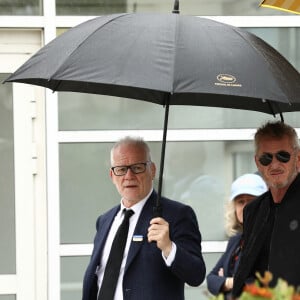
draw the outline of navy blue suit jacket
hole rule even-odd
[[[123,290],[124,300],[184,300],[184,284],[186,283],[192,286],[197,286],[201,284],[205,277],[205,264],[202,256],[201,247],[201,237],[196,216],[192,208],[181,203],[162,197],[161,201],[163,218],[169,223],[170,237],[177,247],[175,259],[170,267],[166,266],[162,256],[161,250],[157,248],[156,243],[149,243],[147,240],[147,233],[150,221],[153,217],[153,210],[157,195],[155,191],[153,192],[143,207],[133,235],[143,235],[143,241],[131,241],[130,247],[126,263],[123,281]],[[96,269],[100,262],[103,249],[109,230],[115,216],[120,208],[120,204],[107,212],[98,218],[96,227],[97,231],[94,241],[94,246],[90,262],[85,273],[83,284],[83,300],[92,300],[96,299],[97,289],[97,277],[95,274]]]
[[[212,294],[216,295],[220,293],[221,293],[221,289],[226,279],[226,277],[232,277],[232,275],[229,275],[230,265],[231,258],[233,253],[236,249],[241,239],[241,234],[236,234],[236,235],[230,238],[228,242],[228,244],[225,251],[218,261],[214,268],[211,271],[207,276],[207,285],[208,289]],[[224,268],[224,277],[218,275],[218,272],[220,268]],[[239,261],[239,258],[238,260],[235,264],[234,269],[234,274],[237,269]]]

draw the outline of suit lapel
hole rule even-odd
[[[223,267],[224,267],[224,272],[225,274],[229,274],[231,266],[232,255],[235,250],[238,246],[241,238],[241,234],[238,234],[231,239],[231,243],[227,250],[229,252],[225,251],[230,254],[226,256],[225,259]],[[234,268],[235,270],[237,266],[237,262],[236,261]]]
[[[93,253],[95,254],[94,259],[94,264],[99,265],[100,263],[100,259],[106,239],[115,216],[119,210],[121,206],[116,206],[106,214],[102,216],[99,220],[99,224],[98,226],[99,230],[95,239]]]
[[[142,210],[134,231],[129,250],[126,263],[125,269],[125,273],[126,271],[141,248],[144,243],[148,243],[147,238],[148,228],[150,224],[150,220],[153,218],[152,213],[154,204],[155,206],[156,192],[153,192],[149,198],[146,202]],[[142,236],[142,240],[140,240],[139,236]]]

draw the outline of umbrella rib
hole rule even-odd
[[[278,112],[279,110],[280,119],[281,117],[281,122],[284,122],[284,118],[282,113],[277,104],[277,102],[274,102],[274,103],[268,100],[264,99],[263,100],[265,103],[266,101],[268,105],[273,116],[274,118],[276,115],[276,114],[273,108],[273,105],[276,106]]]
[[[267,100],[268,99],[263,99],[263,102],[266,102],[268,105],[271,112],[274,118],[276,115],[276,114],[273,108],[271,101]]]
[[[109,20],[100,26],[98,27],[83,39],[72,51],[69,56],[65,59],[51,76],[48,80],[49,81],[54,80],[56,79],[53,79],[58,72],[59,72],[61,68],[69,57],[88,39],[96,32],[111,22],[117,19],[125,16],[129,14],[125,13],[122,13],[124,14],[115,15],[117,16],[114,18],[109,19]],[[56,87],[51,89],[54,91],[56,91],[59,86],[61,82],[60,80],[55,86]],[[96,19],[101,18],[105,17],[106,16],[104,16],[96,18]],[[95,19],[92,19],[89,21],[95,21]]]
[[[169,104],[170,103],[170,99],[174,92],[174,87],[175,69],[175,65],[177,53],[176,51],[176,47],[174,46],[173,65],[172,63],[173,67],[172,74],[173,72],[172,84],[172,88],[169,96],[168,99],[164,100]],[[175,28],[174,33],[175,31],[174,40],[173,46],[174,45],[177,45],[178,35],[178,23],[179,21],[178,14],[175,14]]]

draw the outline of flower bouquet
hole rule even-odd
[[[272,274],[268,271],[266,271],[263,277],[257,271],[256,275],[257,279],[254,283],[246,284],[241,295],[238,300],[269,300],[267,299],[274,300],[300,300],[300,289],[296,290],[294,286],[288,285],[287,281],[279,278],[275,287],[270,287],[269,285],[273,278]],[[210,299],[211,300],[224,300],[224,294],[220,294]]]
[[[289,285],[286,281],[280,278],[278,280],[276,286],[271,288],[269,285],[272,279],[272,274],[268,271],[266,271],[263,277],[258,273],[256,273],[257,280],[251,284],[246,284],[240,297],[239,296],[239,300],[264,300],[268,299],[275,300],[300,300],[300,292],[296,290],[293,286]]]

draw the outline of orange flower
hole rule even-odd
[[[259,296],[265,298],[272,298],[272,294],[271,291],[264,287],[260,287],[254,284],[249,284],[244,287],[244,291],[249,293],[253,295],[254,296]],[[299,298],[298,300],[300,300]]]
[[[261,276],[259,272],[256,272],[255,274],[261,284],[262,283],[265,287],[269,286],[270,282],[272,281],[273,277],[272,273],[268,271],[265,271],[264,274],[264,276]]]
[[[300,300],[300,294],[295,294],[292,296],[292,300]]]

